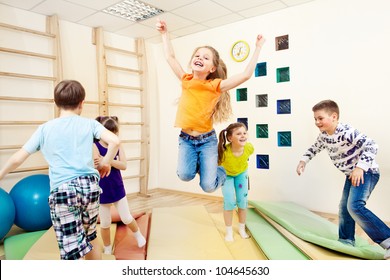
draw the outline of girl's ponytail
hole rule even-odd
[[[226,129],[223,129],[219,134],[218,151],[218,165],[220,165],[223,161],[224,153],[226,149]]]

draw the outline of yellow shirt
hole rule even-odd
[[[224,153],[224,160],[221,165],[225,169],[228,176],[236,176],[245,171],[248,167],[248,159],[250,155],[254,152],[254,148],[252,144],[248,142],[244,145],[244,150],[242,155],[238,157],[235,156],[232,152],[230,143],[226,145],[226,149]]]
[[[190,129],[202,132],[207,132],[213,130],[213,123],[212,116],[216,105],[219,100],[221,94],[220,87],[221,79],[207,80],[203,80],[193,79],[193,74],[185,74],[182,78],[182,94],[179,100],[178,108],[176,116],[175,127],[179,127],[185,129]]]

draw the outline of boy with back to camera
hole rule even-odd
[[[390,228],[372,212],[366,208],[366,203],[377,183],[380,177],[379,166],[375,161],[375,157],[377,153],[377,145],[374,141],[347,124],[339,123],[339,109],[337,103],[331,100],[323,100],[315,105],[312,109],[314,116],[316,126],[320,129],[320,133],[315,143],[306,151],[298,165],[296,170],[299,176],[302,174],[307,163],[322,150],[326,149],[334,165],[342,172],[346,175],[345,182],[341,199],[339,206],[339,242],[355,246],[355,222],[363,229],[372,240],[386,250],[385,252],[384,259],[390,259]]]
[[[32,154],[40,150],[48,163],[49,167],[50,189],[49,201],[51,218],[60,251],[60,256],[62,260],[91,259],[101,259],[101,252],[97,236],[96,226],[99,209],[99,198],[101,190],[98,184],[99,176],[104,177],[110,173],[111,163],[118,150],[120,142],[117,136],[95,120],[81,117],[85,96],[85,90],[79,82],[72,80],[64,80],[55,87],[54,94],[54,100],[60,111],[60,116],[41,125],[21,149],[11,156],[0,171],[0,180],[8,173],[14,170],[19,166]],[[108,152],[100,162],[98,168],[99,172],[94,168],[93,155],[93,142],[95,138],[104,140],[108,145]]]

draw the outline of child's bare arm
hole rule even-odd
[[[96,145],[94,143],[93,146],[93,154],[94,168],[96,168],[96,170],[102,157],[100,154],[100,153]]]
[[[103,157],[99,163],[98,168],[99,171],[102,178],[103,177],[108,176],[111,170],[111,163],[118,151],[120,143],[120,141],[117,135],[106,129],[104,129],[101,135],[101,139],[108,144],[107,151],[106,155]]]
[[[0,168],[0,180],[4,178],[5,175],[14,170],[22,164],[30,155],[29,153],[22,148],[16,152],[9,158],[5,164],[1,170]]]
[[[126,170],[127,166],[127,162],[125,153],[123,148],[120,145],[119,152],[119,156],[118,158],[113,160],[111,164],[111,165],[117,169],[122,170]]]
[[[156,25],[156,29],[161,33],[162,37],[163,44],[165,56],[168,63],[175,74],[180,80],[185,73],[185,72],[177,60],[169,37],[167,26],[165,21],[158,19]]]

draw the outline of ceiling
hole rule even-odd
[[[159,17],[167,22],[170,33],[173,38],[187,35],[253,17],[309,2],[315,0],[138,0],[165,11]],[[104,13],[102,10],[122,0],[0,0],[0,4],[6,5],[44,15],[51,15],[56,14],[62,20],[92,27],[103,27],[104,30],[114,33],[135,38],[142,37],[149,42],[160,42],[160,36],[155,27],[157,17],[153,17],[137,23]]]

